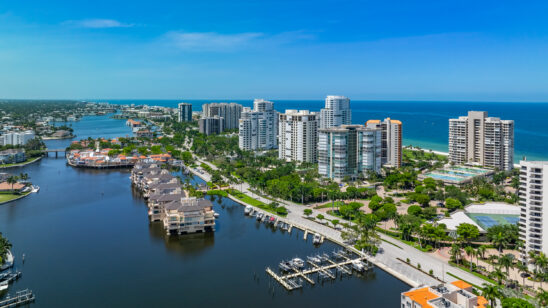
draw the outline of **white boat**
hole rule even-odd
[[[250,215],[251,211],[252,213],[253,207],[248,205],[248,206],[245,207],[244,212],[245,215]]]
[[[298,258],[295,258],[290,261],[290,262],[292,266],[298,269],[300,269],[304,268],[305,263],[302,259]]]
[[[217,218],[221,215],[219,213],[215,212],[214,212],[213,216],[215,217],[213,218]]]
[[[40,188],[39,186],[35,185],[33,185],[32,188],[32,193],[36,193],[39,192]]]
[[[6,281],[0,282],[0,292],[7,290],[9,286],[7,279]]]
[[[320,235],[316,233],[317,234],[314,234],[313,240],[313,244],[321,244],[321,237]]]
[[[322,260],[317,256],[309,256],[307,257],[308,261],[313,263],[318,264],[322,263]]]
[[[352,268],[357,271],[360,272],[364,271],[367,267],[362,261],[356,260],[352,262]]]

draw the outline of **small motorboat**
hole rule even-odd
[[[318,264],[322,263],[322,261],[320,257],[316,256],[308,256],[307,259],[308,261],[313,263]]]
[[[279,263],[279,268],[283,271],[287,272],[291,271],[291,263],[287,261],[283,261]]]
[[[314,234],[313,240],[313,244],[317,245],[321,244],[321,237],[320,235],[316,233],[317,234]]]
[[[295,258],[290,261],[291,265],[295,268],[300,269],[304,268],[305,264],[305,263],[302,259],[298,258]]]
[[[8,281],[6,280],[7,281],[0,282],[0,292],[4,291],[8,289],[9,285]]]
[[[245,207],[244,212],[245,215],[250,215],[253,210],[253,207],[248,205],[248,206]]]
[[[214,212],[213,216],[215,217],[213,218],[217,218],[215,219],[219,218],[220,214],[216,212]]]
[[[352,262],[352,268],[357,271],[360,272],[362,272],[366,270],[367,268],[366,264],[363,262],[359,260],[356,260]]]
[[[262,213],[258,213],[256,217],[257,221],[259,221],[263,218],[264,214]]]

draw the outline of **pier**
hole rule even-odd
[[[310,285],[315,285],[316,281],[311,277],[315,274],[318,274],[318,281],[323,277],[326,278],[335,279],[337,275],[330,270],[334,269],[340,275],[352,275],[352,268],[348,268],[354,263],[363,263],[364,265],[363,269],[356,271],[364,271],[373,268],[368,264],[362,262],[366,260],[364,256],[352,257],[351,253],[347,253],[341,250],[333,252],[333,258],[324,253],[323,255],[314,257],[309,257],[307,262],[312,267],[300,269],[295,267],[291,267],[291,271],[279,274],[268,267],[266,268],[266,272],[275,280],[283,286],[286,290],[291,291],[302,287],[302,280],[307,281]]]
[[[9,295],[3,300],[0,301],[0,308],[6,308],[17,307],[23,305],[29,304],[35,300],[35,296],[32,291],[31,291],[27,289],[20,291],[16,292],[16,294],[14,297],[10,297]]]

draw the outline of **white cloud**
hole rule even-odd
[[[232,34],[223,34],[215,32],[193,32],[175,31],[169,32],[163,37],[171,44],[177,48],[184,51],[204,51],[225,52],[253,48],[272,48],[278,46],[305,40],[314,40],[316,36],[301,30],[298,31],[284,32],[268,35],[268,34],[257,32],[248,32]]]
[[[119,21],[111,19],[86,19],[82,20],[70,20],[63,23],[63,24],[68,25],[86,28],[120,28],[133,27],[134,24],[123,23]]]
[[[232,50],[245,47],[265,36],[263,33],[254,33],[222,34],[211,32],[170,32],[165,35],[175,46],[182,50],[203,51],[223,51]]]

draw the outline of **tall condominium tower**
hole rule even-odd
[[[192,121],[192,105],[189,103],[179,103],[178,106],[178,122],[188,122]]]
[[[225,123],[224,118],[218,116],[215,116],[211,117],[204,117],[200,119],[199,118],[198,124],[200,133],[207,135],[215,134],[219,134],[224,131],[224,125]]]
[[[398,120],[394,120],[387,118],[382,121],[378,120],[371,120],[367,121],[366,126],[372,128],[377,128],[381,129],[381,134],[382,138],[381,145],[382,148],[381,153],[381,160],[383,165],[399,168],[401,166],[402,154],[402,122]]]
[[[279,133],[278,131],[279,144],[278,148],[279,154],[279,158],[288,161],[310,162],[315,163],[317,159],[317,151],[318,117],[316,113],[311,113],[307,110],[286,110],[285,114],[279,114]]]
[[[370,171],[379,172],[381,167],[381,130],[377,128],[370,128],[360,125],[342,125],[342,126],[319,130],[318,155],[318,171],[321,176],[338,181],[342,181],[346,177],[354,179],[370,170]]]
[[[224,118],[224,130],[236,129],[239,125],[239,121],[243,107],[242,105],[234,103],[210,103],[208,104],[203,104],[202,107],[203,117],[214,117],[216,116]]]
[[[273,149],[277,147],[278,118],[277,113],[273,108],[273,102],[268,101],[261,99],[255,99],[253,110],[247,107],[243,108],[239,122],[239,147],[243,150],[256,150]]]
[[[458,164],[471,163],[476,163],[488,167],[497,168],[501,170],[510,170],[513,168],[514,152],[514,122],[511,120],[502,120],[499,118],[487,116],[487,112],[479,111],[469,111],[467,116],[462,116],[457,119],[449,119],[449,157],[450,161]]]
[[[519,203],[521,210],[519,224],[519,237],[525,244],[521,252],[521,259],[526,262],[529,257],[529,252],[533,251],[537,254],[541,252],[548,255],[548,226],[544,226],[543,219],[548,213],[544,213],[544,208],[548,208],[548,161],[520,161],[520,176]]]
[[[342,96],[327,96],[325,100],[325,108],[321,109],[320,114],[320,128],[326,128],[337,127],[343,125],[351,125],[351,120],[350,99],[346,97]]]

